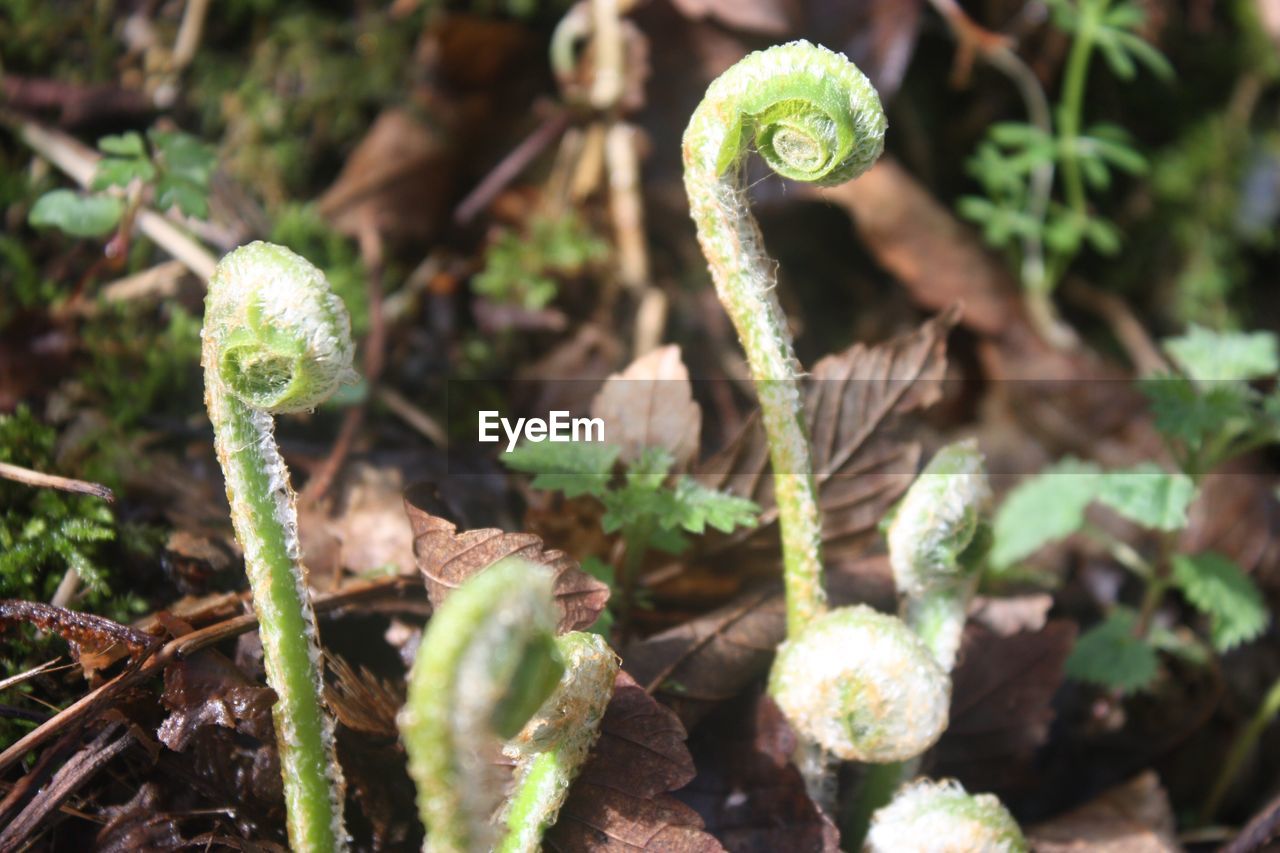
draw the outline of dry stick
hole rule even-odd
[[[202,628],[162,644],[157,643],[153,651],[139,656],[125,672],[86,694],[0,753],[0,774],[25,755],[48,741],[63,729],[85,720],[108,701],[118,691],[157,673],[170,663],[183,659],[203,649],[255,629],[259,623],[255,614],[245,614]],[[400,595],[417,584],[414,579],[395,577],[355,584],[334,592],[315,595],[312,600],[315,613],[326,613],[367,600]]]
[[[109,726],[67,762],[60,767],[38,797],[32,800],[0,833],[0,852],[14,849],[34,831],[44,819],[103,767],[134,743],[134,735],[128,730],[116,738],[120,723]]]
[[[6,479],[41,488],[51,488],[74,493],[84,494],[112,501],[114,497],[112,490],[102,484],[44,473],[12,464],[0,462],[0,478]]]
[[[182,70],[193,60],[201,40],[205,21],[211,0],[188,0],[175,41],[171,57],[173,70]]]
[[[558,109],[550,115],[524,140],[501,160],[494,168],[456,208],[453,219],[457,225],[467,225],[513,180],[568,127],[570,118],[568,110]]]

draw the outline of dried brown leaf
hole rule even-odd
[[[271,708],[275,701],[275,693],[271,689],[252,683],[234,663],[217,651],[205,650],[189,657],[176,660],[165,668],[162,702],[171,711],[157,731],[157,738],[174,752],[184,752],[200,729],[209,726],[217,726],[249,735],[265,743],[271,742],[273,737]]]
[[[858,180],[819,190],[800,187],[801,193],[812,193],[847,209],[861,237],[878,262],[901,282],[919,304],[937,311],[963,301],[962,323],[982,334],[1007,335],[1015,323],[1025,327],[1026,321],[1020,305],[1017,287],[1004,263],[983,249],[977,233],[962,223],[915,178],[891,158],[885,157]]]
[[[1175,836],[1176,822],[1167,797],[1155,772],[1147,771],[1128,782],[1110,789],[1083,806],[1068,813],[1030,828],[1027,834],[1033,849],[1039,853],[1066,853],[1073,851],[1096,853],[1169,853],[1182,850]]]
[[[326,685],[325,696],[326,702],[340,723],[350,729],[395,740],[398,736],[396,717],[405,699],[403,691],[390,682],[380,678],[365,667],[354,668],[342,657],[326,654],[326,669],[333,675],[333,682]]]
[[[918,466],[920,448],[902,430],[904,417],[939,400],[946,364],[946,337],[960,313],[953,308],[924,323],[917,330],[876,346],[857,345],[817,362],[806,385],[806,412],[813,448],[813,461],[823,519],[823,538],[829,560],[857,555],[876,534],[876,525],[909,484]],[[764,508],[758,528],[741,531],[712,545],[712,553],[742,544],[759,549],[776,537],[777,514],[768,467],[768,446],[758,417],[753,417],[730,445],[697,467],[697,476],[704,484],[752,499]]]
[[[58,634],[70,646],[74,656],[81,665],[87,678],[125,656],[134,657],[142,653],[155,642],[155,638],[137,629],[106,618],[42,603],[9,599],[0,601],[0,631],[14,624],[30,624],[41,630]]]
[[[418,238],[429,236],[445,214],[453,170],[449,168],[451,156],[440,133],[401,109],[391,108],[382,113],[350,155],[337,179],[319,200],[319,211],[338,231],[355,236],[371,224],[382,234],[395,237]]]
[[[974,621],[966,627],[958,665],[953,675],[953,692],[949,727],[934,752],[936,776],[953,776],[973,789],[998,789],[1012,785],[1027,771],[1035,750],[1045,741],[1053,714],[1050,703],[1063,678],[1063,665],[1071,649],[1077,630],[1074,623],[1064,620],[1052,620],[1039,631],[1001,635]]]
[[[785,633],[785,601],[780,591],[771,588],[745,594],[724,607],[668,630],[630,644],[624,657],[627,668],[645,689],[656,695],[675,712],[686,726],[692,726],[719,704],[736,696],[766,669]]]
[[[585,629],[594,623],[606,605],[609,593],[608,586],[580,570],[577,562],[561,551],[544,549],[542,538],[528,533],[510,533],[494,528],[487,528],[458,532],[455,524],[421,509],[406,496],[405,505],[414,534],[414,552],[418,567],[422,573],[431,603],[435,607],[468,578],[501,559],[515,555],[547,567],[554,576],[554,594],[561,613],[558,630],[562,632]]]
[[[695,775],[693,760],[685,744],[686,732],[676,715],[649,696],[625,671],[618,675],[614,693],[601,724],[601,736],[574,785],[555,825],[544,837],[544,849],[593,853],[647,850],[668,853],[710,853],[724,849],[703,827],[701,820],[693,810],[667,793],[686,785]]]
[[[675,459],[675,470],[684,471],[698,453],[702,412],[692,395],[692,386],[678,346],[668,344],[637,359],[622,371],[609,377],[592,402],[591,415],[604,421],[604,440],[621,448],[620,459],[624,462],[634,461],[647,447],[665,448]]]

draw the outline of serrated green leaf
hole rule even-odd
[[[1184,335],[1163,341],[1164,349],[1187,376],[1198,382],[1229,380],[1245,381],[1269,377],[1280,371],[1280,340],[1273,332],[1216,332],[1193,324]]]
[[[1076,680],[1098,685],[1128,693],[1145,688],[1151,684],[1158,672],[1158,658],[1156,652],[1149,644],[1134,636],[1135,614],[1127,608],[1117,607],[1104,621],[1094,626],[1080,636],[1065,664],[1066,675]]]
[[[1172,561],[1174,582],[1192,605],[1209,617],[1211,638],[1215,649],[1224,652],[1258,637],[1267,627],[1269,616],[1264,599],[1251,578],[1231,560],[1214,552],[1206,552],[1196,555],[1176,555]]]
[[[996,514],[993,526],[994,543],[991,550],[991,562],[995,569],[1005,568],[1031,555],[1050,542],[1064,538],[1079,530],[1084,522],[1086,508],[1095,498],[1101,486],[1103,475],[1098,466],[1072,459],[1067,459],[1024,481],[1011,491]]]
[[[99,139],[97,147],[101,151],[107,154],[125,158],[145,158],[147,154],[144,141],[141,135],[135,131],[130,131],[123,134],[105,136]]]
[[[1187,510],[1195,495],[1195,484],[1187,474],[1166,472],[1154,463],[1144,463],[1129,469],[1109,472],[1102,477],[1096,500],[1132,521],[1150,529],[1173,531],[1185,527],[1187,520]]]
[[[667,518],[663,526],[669,528],[677,525],[690,533],[702,534],[708,525],[723,533],[729,533],[739,527],[755,527],[761,508],[753,501],[709,488],[686,476],[680,479],[674,493],[675,513]]]
[[[533,488],[561,491],[570,499],[587,493],[599,497],[606,492],[620,448],[614,445],[590,442],[525,442],[510,452],[501,455],[499,459],[510,469],[535,475],[532,481]]]
[[[60,189],[47,193],[39,198],[33,206],[28,217],[30,224],[38,228],[55,227],[70,235],[80,237],[95,237],[104,235],[116,227],[123,213],[123,205],[120,200],[110,196],[94,195],[82,196],[72,190]]]
[[[655,446],[644,448],[638,456],[628,467],[625,475],[629,487],[651,491],[661,488],[674,464],[674,456],[664,448]]]
[[[1165,375],[1147,378],[1141,381],[1139,387],[1148,399],[1157,429],[1166,436],[1184,442],[1193,450],[1199,448],[1207,438],[1218,432],[1225,425],[1243,418],[1252,418],[1250,403],[1251,393],[1249,387],[1233,382],[1219,382],[1198,386],[1191,380],[1182,376]]]

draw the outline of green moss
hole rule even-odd
[[[559,279],[580,274],[590,264],[605,258],[608,246],[594,234],[579,216],[571,212],[557,217],[533,216],[522,233],[511,230],[502,230],[486,250],[483,270],[473,278],[472,285],[475,292],[493,301],[517,305],[528,310],[539,310],[550,304],[559,293]]]

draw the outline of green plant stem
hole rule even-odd
[[[1159,553],[1157,559],[1150,566],[1150,573],[1145,577],[1146,585],[1134,627],[1134,636],[1145,641],[1149,640],[1155,617],[1160,605],[1172,583],[1170,576],[1171,555],[1177,550],[1178,532],[1164,532],[1159,539]]]
[[[207,404],[237,538],[241,544],[258,620],[268,682],[278,696],[273,711],[291,848],[305,853],[345,849],[347,842],[342,816],[342,773],[335,754],[332,721],[324,711],[320,646],[300,547],[295,499],[287,469],[273,438],[273,414],[314,408],[350,377],[352,348],[347,312],[318,269],[285,248],[257,242],[228,253],[213,272],[206,301],[202,354]]]
[[[1254,750],[1262,734],[1280,712],[1280,679],[1276,680],[1264,697],[1256,712],[1236,738],[1201,808],[1201,818],[1205,823],[1213,819],[1230,785],[1236,778],[1245,760]]]
[[[785,177],[823,184],[844,183],[869,167],[881,153],[885,121],[877,94],[861,72],[841,56],[801,41],[749,55],[713,83],[692,118],[683,140],[685,183],[692,216],[720,299],[738,332],[755,381],[769,447],[782,540],[788,636],[794,636],[827,609],[822,580],[821,525],[796,360],[785,316],[777,299],[774,265],[764,251],[759,230],[746,202],[743,165],[752,143],[772,169]]]
[[[626,526],[622,532],[622,537],[625,549],[620,578],[622,589],[622,601],[618,616],[618,636],[624,638],[619,642],[624,642],[629,636],[633,611],[635,603],[636,586],[647,550],[646,545],[654,535],[654,525],[651,521]]]
[[[1077,148],[1079,142],[1087,77],[1097,29],[1111,0],[1081,0],[1078,6],[1078,25],[1065,68],[1061,103],[1059,107],[1059,126],[1064,194],[1068,205],[1081,222],[1088,216],[1085,188]]]
[[[245,547],[247,573],[258,619],[267,679],[278,698],[273,711],[284,788],[291,846],[296,850],[323,851],[345,847],[340,799],[341,773],[334,752],[332,723],[322,709],[323,695],[315,620],[302,566],[296,561],[296,514],[287,480],[284,485],[285,500],[272,473],[286,471],[272,437],[271,416],[253,410],[211,384],[207,391],[215,428],[215,444],[224,472],[237,537]]]
[[[915,759],[905,762],[867,765],[857,795],[847,801],[840,822],[842,848],[846,850],[861,850],[871,824],[872,817],[877,810],[888,804],[906,776],[908,764],[913,767],[918,763]]]

